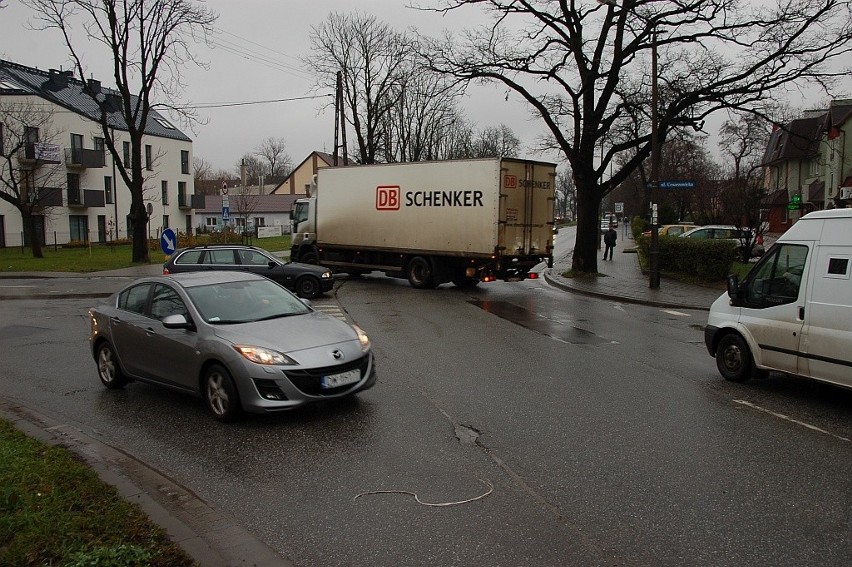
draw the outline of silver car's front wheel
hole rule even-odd
[[[213,414],[216,419],[222,422],[230,422],[239,417],[241,410],[239,396],[230,373],[222,365],[214,364],[208,368],[204,378],[203,391],[205,400],[208,408]]]
[[[102,342],[98,347],[96,353],[96,359],[99,377],[104,386],[109,389],[120,389],[128,382],[121,370],[119,362],[114,350],[110,343],[106,342]]]

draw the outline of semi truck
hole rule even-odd
[[[449,282],[462,287],[495,280],[520,281],[530,276],[532,268],[545,261],[552,268],[554,227],[555,164],[527,160],[503,158],[459,160],[331,167],[319,169],[307,196],[296,201],[291,215],[292,231],[291,260],[300,262],[321,264],[335,271],[358,275],[378,270],[391,277],[406,278],[414,288],[427,289]]]

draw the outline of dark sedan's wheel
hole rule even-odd
[[[295,281],[295,290],[297,295],[302,298],[311,299],[321,294],[321,285],[319,280],[312,276],[303,276]]]
[[[721,338],[716,351],[716,357],[717,367],[721,375],[727,380],[734,382],[745,382],[751,377],[754,370],[754,365],[751,353],[744,339],[738,334],[730,333]]]
[[[99,377],[104,386],[109,389],[121,389],[128,381],[122,373],[118,359],[113,348],[110,343],[104,341],[98,346],[96,356]]]
[[[410,285],[417,289],[426,289],[434,287],[434,277],[431,262],[426,258],[418,256],[411,259],[407,267],[407,274]]]
[[[237,389],[229,372],[221,365],[215,364],[210,366],[205,374],[203,385],[203,394],[208,408],[217,420],[223,422],[232,422],[240,416],[242,410]]]

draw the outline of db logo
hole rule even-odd
[[[378,186],[376,190],[376,206],[377,210],[400,210],[400,186]]]
[[[504,178],[504,187],[507,188],[517,188],[517,179],[515,175],[505,175]]]

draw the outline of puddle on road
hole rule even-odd
[[[499,317],[549,337],[572,344],[583,344],[594,345],[610,343],[610,340],[600,337],[589,331],[542,317],[521,307],[504,301],[470,300],[469,303]]]

